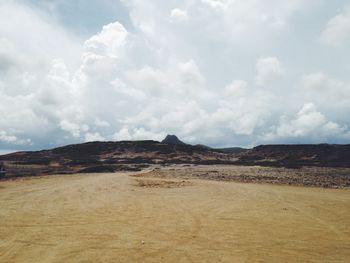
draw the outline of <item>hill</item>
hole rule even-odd
[[[147,140],[149,141],[93,142],[71,145],[48,150],[29,152],[19,152],[0,156],[0,161],[6,168],[6,177],[48,174],[62,173],[132,171],[138,171],[151,165],[158,165],[167,166],[173,164],[193,164],[197,165],[224,164],[254,166],[271,166],[276,167],[299,168],[303,166],[334,167],[350,167],[350,145],[330,145],[326,144],[314,145],[263,145],[250,149],[234,148],[215,149],[202,145],[194,145],[185,144],[173,135],[169,135],[162,142]]]
[[[201,164],[224,163],[231,163],[236,160],[232,155],[224,153],[214,149],[209,149],[180,143],[174,144],[173,141],[166,143],[154,141],[122,141],[120,142],[92,142],[65,146],[49,150],[30,152],[19,152],[6,155],[0,156],[0,160],[5,164],[7,172],[7,176],[13,176],[47,174],[60,173],[93,172],[110,172],[124,170],[139,170],[153,164],[167,165],[174,164]]]

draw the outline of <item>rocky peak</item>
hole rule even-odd
[[[181,145],[185,145],[185,143],[178,139],[179,138],[175,135],[167,135],[166,138],[160,143],[166,144]]]

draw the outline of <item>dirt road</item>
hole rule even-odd
[[[314,188],[291,187],[194,180],[142,178],[131,177],[127,174],[93,174],[83,175],[55,176],[4,182],[0,182],[0,262],[7,262],[260,262],[350,262],[350,190],[330,190]]]

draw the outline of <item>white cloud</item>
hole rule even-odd
[[[45,14],[39,11],[17,3],[17,1],[0,1],[0,16],[5,23],[0,23],[0,30],[1,42],[6,41],[16,53],[11,55],[13,61],[17,61],[16,65],[23,69],[26,67],[33,67],[32,70],[44,70],[47,62],[58,57],[64,60],[68,64],[70,68],[77,65],[81,50],[80,39],[68,33],[53,21]],[[34,56],[36,59],[32,60]]]
[[[89,127],[86,125],[82,125],[82,126],[76,123],[71,122],[67,120],[62,120],[59,125],[60,125],[60,128],[65,131],[70,133],[73,136],[77,138],[79,138],[80,137],[82,132],[85,132],[89,130]]]
[[[144,128],[137,128],[133,130],[133,133],[132,138],[135,140],[157,140],[159,141],[163,139],[166,135],[166,133],[164,132],[158,132],[158,133],[145,130]]]
[[[283,117],[281,120],[281,125],[277,129],[277,135],[282,137],[291,136],[304,136],[310,132],[314,132],[318,129],[322,128],[327,122],[325,116],[316,110],[315,104],[309,103],[304,105],[302,109],[299,111],[294,119],[290,121]]]
[[[274,57],[264,57],[259,59],[256,65],[257,73],[256,81],[259,86],[263,86],[271,83],[282,76],[285,72],[285,70],[278,59]]]
[[[127,30],[119,22],[115,22],[104,26],[101,32],[87,40],[85,43],[85,49],[89,51],[99,55],[103,55],[116,56],[120,47],[124,45],[128,34]]]
[[[156,133],[146,130],[143,128],[134,128],[130,133],[128,128],[124,127],[113,135],[113,139],[118,141],[133,140],[156,140],[160,141],[161,140],[165,137],[166,133],[162,132],[158,133]]]
[[[339,14],[329,20],[326,27],[322,33],[321,38],[324,43],[330,46],[338,47],[343,46],[349,45],[350,43],[350,12],[342,14]]]
[[[6,135],[8,134],[4,131],[0,131],[0,140],[6,142],[16,142],[18,140],[16,136],[10,135]]]
[[[350,106],[350,83],[341,81],[328,76],[322,72],[317,72],[311,74],[305,75],[302,80],[303,96],[309,99],[316,101],[322,105],[336,105],[339,110],[347,111]]]
[[[248,83],[246,81],[242,80],[235,80],[229,85],[225,87],[224,91],[224,95],[229,98],[234,97],[241,97],[247,94]]]
[[[113,135],[113,140],[120,141],[131,140],[132,138],[132,137],[129,132],[128,128],[125,127],[121,129]]]
[[[232,1],[224,0],[202,0],[202,2],[208,5],[213,8],[215,8],[226,9],[230,3]]]
[[[309,138],[310,141],[322,142],[333,137],[337,138],[342,137],[348,137],[349,133],[347,129],[334,122],[327,120],[324,114],[318,111],[316,106],[312,103],[307,103],[302,107],[292,119],[286,116],[282,116],[280,120],[280,124],[274,128],[272,132],[265,135],[265,140],[269,141],[273,141],[279,138]]]
[[[170,19],[173,21],[184,21],[188,19],[188,15],[186,10],[178,9],[180,8],[176,8],[171,10]]]
[[[98,127],[102,127],[107,128],[111,126],[108,122],[103,120],[97,119],[95,121],[95,125]]]
[[[106,139],[97,132],[93,133],[89,133],[89,132],[85,134],[85,142],[101,141],[103,141]]]
[[[328,82],[328,78],[321,72],[317,72],[317,73],[310,74],[305,76],[304,77],[302,81],[303,83],[303,87],[307,88],[308,89],[316,89],[318,90],[323,89],[327,82]]]
[[[176,2],[155,0],[149,1],[131,0],[126,2],[133,27],[127,28],[118,22],[107,24],[99,32],[85,40],[76,38],[46,15],[15,1],[0,4],[0,15],[8,24],[0,24],[0,121],[2,144],[13,144],[29,137],[35,145],[50,145],[97,140],[161,139],[168,133],[174,133],[190,142],[227,145],[252,145],[273,126],[271,133],[274,139],[312,137],[314,129],[321,128],[324,138],[329,138],[324,134],[331,134],[338,138],[345,138],[342,131],[348,122],[349,102],[349,81],[329,77],[324,73],[306,75],[301,83],[292,79],[280,78],[286,74],[285,64],[289,69],[288,56],[283,56],[283,64],[275,57],[260,57],[274,51],[290,28],[289,23],[294,14],[309,7],[311,1],[302,0],[288,1],[267,0],[263,2],[258,0],[181,0]],[[293,117],[285,117],[280,120],[280,115],[292,116],[296,105],[307,105]],[[342,118],[337,117],[337,112],[328,109],[335,106],[343,111]],[[313,101],[318,109],[308,106],[307,101]],[[258,72],[254,82],[254,66]],[[272,87],[280,83],[278,91]]]
[[[27,145],[31,144],[31,140],[29,139],[20,139],[16,136],[8,134],[4,131],[0,131],[0,142],[2,142],[8,144],[23,145]]]
[[[70,101],[70,96],[66,96],[71,84],[69,71],[77,67],[82,49],[78,39],[68,33],[44,14],[31,8],[19,4],[15,1],[1,1],[0,6],[0,16],[6,23],[0,23],[0,98],[1,102],[0,107],[0,128],[12,138],[16,136],[17,140],[13,140],[13,144],[32,144],[25,138],[31,138],[33,143],[50,138],[49,134],[54,133],[57,128],[56,124],[59,113],[65,101]]]

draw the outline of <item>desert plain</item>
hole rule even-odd
[[[136,173],[126,172],[94,174],[58,175],[20,178],[0,182],[0,262],[350,262],[350,189],[329,189],[317,187],[291,186],[248,180],[219,180],[224,178],[208,178],[197,175],[214,173],[213,167],[203,167],[148,170]],[[247,168],[217,166],[214,172],[220,174]]]

